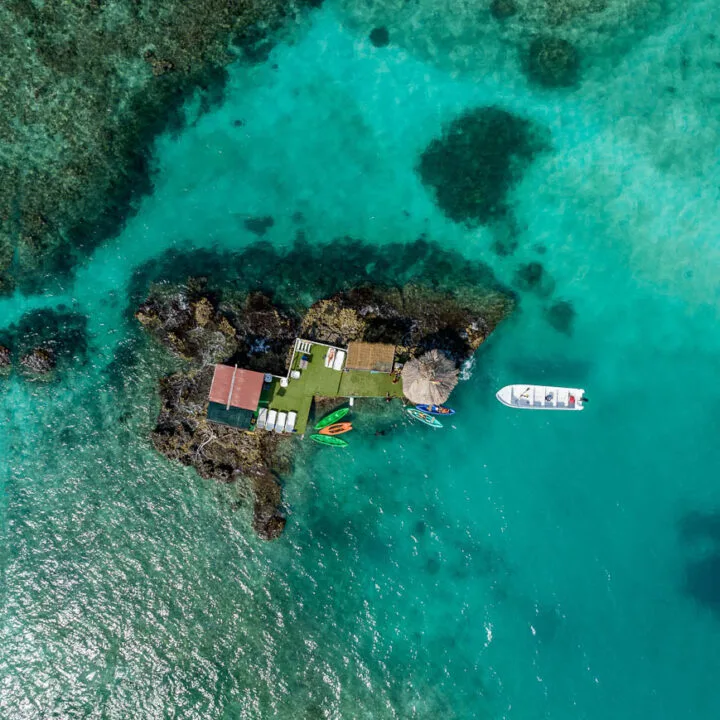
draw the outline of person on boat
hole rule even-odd
[[[551,392],[545,396],[545,401],[548,402],[552,401],[553,397],[553,393]]]

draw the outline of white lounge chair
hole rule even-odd
[[[324,360],[325,367],[332,368],[336,355],[336,349],[331,347],[328,350],[325,356],[325,362]]]
[[[256,429],[264,429],[266,424],[268,413],[267,408],[263,408],[259,410],[258,418],[256,424]]]
[[[275,433],[281,433],[285,431],[286,420],[287,418],[287,413],[283,411],[278,413],[277,421],[275,427]]]
[[[277,410],[270,410],[268,413],[265,428],[268,431],[273,431],[275,427],[275,424],[277,416]]]
[[[344,350],[338,350],[335,356],[335,358],[332,366],[334,370],[338,371],[342,370],[344,365],[346,354]]]
[[[291,433],[295,432],[295,426],[297,415],[297,413],[293,411],[289,411],[287,417],[285,428],[285,433]]]

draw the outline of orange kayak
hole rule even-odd
[[[330,436],[340,435],[352,430],[352,424],[349,422],[342,422],[338,423],[334,423],[319,430],[319,434]]]

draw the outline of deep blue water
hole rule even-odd
[[[3,327],[32,309],[65,305],[88,317],[89,357],[51,384],[3,380],[0,408],[3,467],[0,638],[0,715],[9,718],[553,718],[715,718],[720,712],[717,679],[720,668],[720,530],[718,369],[718,119],[713,107],[720,54],[707,34],[718,14],[710,2],[648,15],[648,21],[596,30],[579,88],[553,91],[529,87],[513,49],[487,22],[469,25],[470,9],[449,2],[393,13],[388,8],[328,3],[257,67],[232,66],[224,103],[199,117],[190,106],[188,128],[157,141],[155,187],[121,234],[98,249],[72,281],[46,295],[0,300]],[[156,418],[158,356],[108,365],[133,338],[125,312],[134,271],[155,257],[199,248],[239,251],[256,240],[243,221],[268,214],[275,219],[265,238],[279,248],[291,246],[299,226],[313,245],[348,235],[378,246],[427,236],[489,265],[509,284],[519,264],[539,260],[553,281],[552,299],[521,291],[519,309],[478,352],[470,376],[452,395],[458,415],[439,433],[398,420],[386,436],[359,433],[344,455],[304,446],[284,490],[290,514],[284,538],[270,545],[253,538],[246,510],[235,510],[237,489],[208,482],[156,455],[146,437]],[[463,109],[495,104],[548,128],[552,148],[534,161],[509,199],[520,235],[516,254],[501,258],[492,251],[495,230],[456,225],[441,213],[415,171],[421,150]],[[592,400],[583,414],[522,413],[504,408],[492,396],[501,385],[525,381],[583,386]],[[568,300],[577,312],[572,334],[559,333],[545,319],[548,304]],[[374,49],[366,34],[381,19],[396,41]]]

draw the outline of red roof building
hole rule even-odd
[[[233,407],[253,411],[257,409],[262,391],[265,374],[254,371],[218,364],[215,369],[209,397],[209,401],[224,406],[229,409]]]

